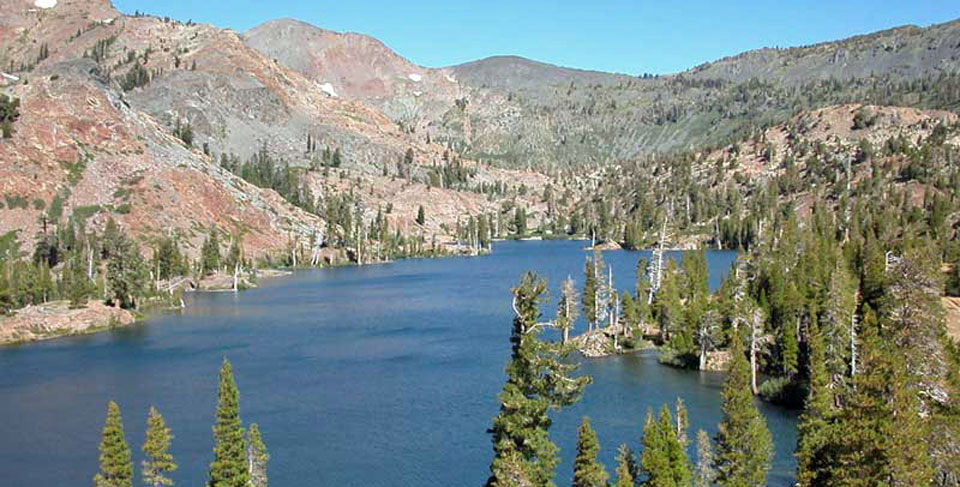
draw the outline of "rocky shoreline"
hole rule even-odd
[[[90,301],[83,307],[71,308],[67,300],[28,306],[12,312],[9,316],[0,316],[0,346],[27,343],[64,337],[91,334],[130,325],[146,318],[147,314],[106,305],[101,300]],[[187,292],[220,292],[233,291],[234,287],[233,276],[219,273],[204,278],[197,283],[190,279],[184,279],[174,285],[172,289]],[[266,279],[291,275],[292,271],[276,269],[257,270],[256,279]],[[258,287],[254,280],[248,275],[240,278],[238,282],[240,290]]]
[[[67,301],[56,301],[28,307],[16,311],[9,317],[0,317],[0,345],[6,345],[36,341],[68,336],[88,334],[129,325],[137,321],[137,315],[131,311],[106,305],[99,301],[89,301],[85,307],[72,309]]]

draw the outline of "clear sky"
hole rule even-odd
[[[728,55],[763,47],[789,47],[842,38],[906,24],[925,26],[960,18],[960,0],[777,0],[695,0],[633,0],[556,1],[544,0],[228,0],[113,0],[116,7],[126,13],[141,12],[210,24],[242,31],[273,18],[293,17],[327,29],[365,33],[376,37],[403,56],[422,66],[435,67],[457,64],[494,55],[513,54],[564,66],[632,74],[677,72]]]

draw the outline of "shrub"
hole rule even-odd
[[[799,383],[787,377],[776,377],[765,380],[758,388],[758,392],[761,398],[768,402],[790,408],[797,408],[802,407],[807,394],[805,387]]]

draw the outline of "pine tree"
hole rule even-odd
[[[491,475],[487,482],[490,487],[530,486],[535,487],[552,487],[554,472],[558,462],[556,445],[550,440],[548,432],[551,422],[547,411],[570,405],[579,399],[583,389],[590,381],[589,377],[572,378],[571,374],[577,367],[565,360],[569,349],[560,344],[541,341],[538,337],[543,328],[538,321],[541,316],[539,308],[546,291],[546,282],[531,273],[527,273],[513,290],[514,298],[513,307],[516,313],[511,334],[512,351],[511,360],[506,369],[508,379],[499,396],[501,405],[499,414],[494,419],[491,429],[494,457],[490,467]]]
[[[213,429],[214,439],[214,460],[210,465],[208,487],[248,487],[249,477],[249,468],[247,462],[243,428],[239,413],[239,402],[238,391],[233,378],[232,369],[229,361],[224,359],[220,373],[216,419]]]
[[[201,257],[202,271],[204,275],[214,272],[220,267],[220,262],[221,258],[218,231],[214,226],[211,230],[203,244],[201,252]]]
[[[636,462],[634,454],[626,444],[623,444],[619,447],[616,459],[617,463],[616,473],[617,477],[613,487],[635,487],[639,474],[639,467]]]
[[[694,476],[694,487],[710,487],[714,485],[715,475],[713,468],[713,455],[711,443],[708,433],[703,430],[699,430],[697,434],[697,464]]]
[[[826,366],[823,341],[820,333],[815,310],[811,308],[808,341],[809,358],[808,363],[809,389],[804,411],[801,415],[798,427],[798,442],[796,454],[797,462],[797,482],[799,487],[810,487],[827,484],[832,468],[830,464],[835,458],[829,451],[833,429],[832,423],[835,412],[833,406],[833,395],[829,387],[830,381]]]
[[[145,485],[152,487],[172,486],[174,482],[166,474],[176,470],[177,466],[172,456],[169,452],[172,437],[170,429],[166,425],[162,415],[152,406],[148,416],[146,438],[142,448],[146,458],[142,463],[142,476]]]
[[[133,467],[130,450],[125,439],[120,409],[114,401],[109,401],[106,420],[102,433],[102,437],[99,449],[100,453],[99,458],[100,470],[94,477],[94,487],[132,487]]]
[[[641,454],[641,468],[647,479],[644,485],[652,487],[685,487],[691,484],[692,479],[689,462],[684,446],[680,437],[677,433],[678,429],[668,407],[664,405],[661,409],[658,419],[654,419],[652,410],[648,411],[643,434],[643,450]]]
[[[597,454],[599,450],[599,444],[596,434],[592,429],[588,418],[584,417],[578,430],[577,453],[574,464],[573,487],[607,487],[608,475],[603,466],[597,459]]]
[[[764,418],[756,408],[750,384],[751,376],[749,364],[744,354],[739,333],[735,333],[730,351],[731,357],[729,368],[722,392],[723,410],[723,418],[718,427],[716,438],[715,468],[717,475],[717,485],[721,487],[752,487],[766,484],[767,473],[770,468],[773,455],[772,439]]]
[[[107,281],[110,299],[114,304],[127,309],[136,307],[138,298],[146,292],[147,274],[146,264],[136,244],[120,231],[110,245],[107,266]]]
[[[426,220],[424,206],[420,205],[417,212],[416,221],[419,225],[424,225]]]
[[[266,446],[262,440],[258,425],[256,423],[252,423],[249,428],[247,457],[249,468],[251,487],[267,487],[268,483],[267,470],[267,464],[269,457]]]
[[[693,338],[691,334],[683,333],[684,329],[683,325],[684,321],[680,292],[679,280],[675,262],[671,259],[667,259],[667,265],[662,277],[660,288],[655,295],[654,306],[658,323],[660,327],[661,339],[677,352],[684,353],[691,351],[693,344]]]
[[[597,318],[597,295],[598,291],[597,272],[594,261],[588,258],[585,263],[584,275],[585,279],[582,300],[584,315],[591,329],[596,324]]]

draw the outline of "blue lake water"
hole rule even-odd
[[[97,446],[108,399],[119,402],[138,471],[147,411],[154,404],[164,415],[175,436],[172,451],[181,468],[171,476],[181,486],[203,486],[212,453],[211,433],[219,365],[224,356],[231,360],[240,392],[243,422],[257,422],[270,451],[269,477],[271,486],[345,486],[386,487],[481,486],[486,479],[492,450],[486,430],[499,409],[496,397],[503,383],[512,315],[509,290],[527,269],[548,278],[552,296],[557,296],[561,280],[569,275],[582,284],[584,242],[496,242],[493,254],[487,257],[409,260],[383,265],[302,271],[290,277],[265,281],[259,288],[239,293],[190,294],[184,312],[164,314],[129,328],[93,335],[0,349],[0,485],[12,487],[88,485],[97,468]],[[677,370],[659,365],[653,352],[599,359],[582,359],[582,372],[595,377],[580,403],[557,414],[551,432],[564,457],[557,476],[557,485],[569,485],[577,426],[582,415],[589,416],[602,444],[601,456],[612,473],[616,448],[623,442],[638,447],[645,410],[682,397],[690,412],[692,438],[698,428],[713,433],[720,418],[721,374]],[[761,404],[777,446],[770,486],[788,486],[793,479],[796,413]],[[619,290],[634,288],[636,260],[648,252],[605,252]],[[708,253],[712,288],[717,286],[737,255],[731,252]],[[546,317],[554,315],[555,299],[543,307]]]

